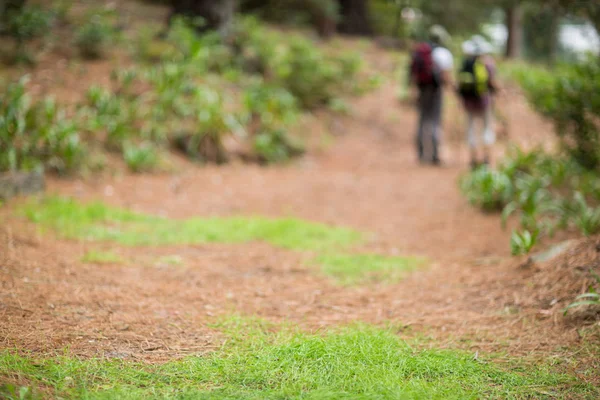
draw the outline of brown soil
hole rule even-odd
[[[360,249],[392,255],[402,254],[426,256],[431,264],[395,285],[376,285],[348,288],[337,286],[308,265],[308,255],[281,250],[263,243],[125,248],[110,244],[62,240],[42,233],[14,212],[17,200],[0,210],[3,221],[0,242],[0,347],[52,354],[67,348],[77,355],[131,358],[158,361],[217,349],[222,340],[209,324],[225,314],[257,315],[275,321],[291,320],[310,330],[355,321],[378,323],[393,321],[406,327],[403,334],[424,332],[436,338],[436,344],[488,351],[505,349],[516,355],[536,351],[547,353],[559,346],[573,346],[581,339],[576,326],[563,318],[560,310],[584,289],[585,279],[569,271],[598,262],[597,254],[587,250],[585,261],[570,262],[583,252],[567,253],[569,258],[533,266],[508,257],[509,233],[502,229],[498,215],[484,215],[469,205],[458,191],[457,180],[467,167],[467,152],[460,136],[460,114],[455,105],[447,111],[447,139],[444,150],[445,166],[438,168],[417,165],[413,147],[414,111],[398,104],[393,85],[388,85],[353,102],[353,115],[346,117],[323,116],[307,118],[302,127],[313,144],[307,156],[288,166],[268,168],[241,164],[201,167],[179,160],[176,173],[157,175],[130,175],[125,173],[92,179],[50,180],[48,191],[85,200],[97,200],[142,212],[182,219],[197,216],[253,214],[297,217],[372,233],[369,242]],[[528,145],[547,141],[548,125],[529,111],[521,97],[506,102],[502,112],[509,121],[510,140]],[[98,265],[82,263],[81,257],[90,249],[110,250],[121,255],[124,263]],[[367,56],[378,61],[378,69],[391,72],[394,65],[387,53],[372,48]],[[334,143],[323,149],[322,143],[328,132],[335,136]],[[502,154],[506,143],[499,143],[497,153]],[[164,261],[177,255],[177,264]]]

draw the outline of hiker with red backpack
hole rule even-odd
[[[464,61],[458,77],[458,91],[463,103],[467,116],[467,137],[470,150],[470,164],[472,169],[476,169],[482,164],[489,165],[491,161],[491,151],[496,138],[494,127],[493,96],[499,88],[495,78],[495,65],[491,54],[494,48],[482,37],[477,35],[463,44]],[[482,138],[483,146],[483,158],[480,164],[478,156],[478,140],[475,127],[477,120],[481,120],[483,124]]]
[[[412,84],[417,86],[419,93],[418,101],[419,119],[416,141],[419,160],[422,164],[429,161],[435,165],[440,165],[440,148],[443,95],[444,86],[452,84],[453,57],[450,51],[444,46],[450,38],[447,31],[439,25],[434,25],[429,31],[429,42],[417,44],[413,53],[410,71],[410,79]],[[426,136],[429,131],[431,144],[431,155],[427,158],[425,154]]]

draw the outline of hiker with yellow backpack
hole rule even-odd
[[[470,164],[473,169],[478,168],[481,164],[490,165],[492,148],[496,138],[494,129],[493,96],[499,88],[495,78],[496,70],[494,61],[491,55],[494,49],[482,36],[475,36],[463,44],[464,61],[458,76],[458,91],[463,103],[467,116],[467,138],[470,150]],[[479,141],[483,141],[483,152],[482,163],[478,157]],[[481,138],[476,132],[476,124],[480,120],[483,124]]]

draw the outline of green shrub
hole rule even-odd
[[[600,207],[598,209],[600,181],[595,173],[585,169],[569,157],[558,155],[550,155],[538,149],[527,153],[514,148],[500,164],[498,170],[480,169],[470,173],[461,180],[463,192],[472,203],[486,211],[503,209],[503,225],[511,215],[518,215],[522,233],[513,234],[511,242],[512,251],[522,255],[530,250],[529,245],[534,246],[539,238],[545,235],[552,235],[558,229],[577,229],[586,236],[600,233]]]
[[[52,26],[54,18],[52,13],[34,5],[25,5],[21,10],[13,14],[8,15],[7,26],[7,30],[10,36],[14,38],[16,42],[16,61],[34,62],[26,47],[27,43],[32,40],[47,35]]]
[[[114,34],[114,29],[107,20],[100,15],[94,15],[75,32],[75,43],[82,57],[88,59],[98,59],[103,57],[107,45],[109,45]]]
[[[568,305],[564,311],[565,315],[569,312],[570,309],[583,306],[587,307],[591,306],[596,307],[600,306],[600,293],[591,285],[588,290],[588,292],[580,295],[576,297],[574,302]],[[596,284],[600,284],[600,276],[591,270],[590,272],[596,280]]]
[[[510,72],[524,89],[530,101],[538,111],[552,120],[555,124],[556,132],[561,139],[564,147],[573,158],[584,167],[590,169],[596,169],[600,167],[600,58],[591,56],[587,61],[578,63],[562,65],[551,71],[538,68],[520,67],[513,67]]]
[[[194,126],[194,132],[190,134],[184,134],[177,137],[176,142],[177,147],[184,151],[189,156],[203,162],[210,162],[223,163],[227,161],[227,154],[224,145],[224,141],[225,137],[239,129],[239,121],[234,115],[226,110],[225,104],[222,96],[217,92],[207,87],[198,87],[194,92],[194,107],[196,111],[193,116]]]
[[[273,130],[266,130],[259,133],[254,140],[254,150],[262,162],[272,163],[283,162],[288,160],[293,157],[303,154],[304,150],[303,146],[297,141],[293,139],[282,129],[277,129]]]
[[[26,86],[27,78],[23,78],[19,82],[9,85],[0,98],[0,146],[3,150],[0,154],[0,171],[27,169],[36,168],[44,166],[60,173],[74,172],[83,162],[85,154],[85,147],[80,141],[78,125],[73,121],[68,119],[64,113],[51,98],[33,102],[26,93]]]
[[[145,142],[141,144],[125,144],[123,151],[123,157],[129,169],[133,172],[139,173],[144,172],[151,172],[156,170],[160,162],[160,158],[155,147],[149,143]]]
[[[492,170],[488,168],[479,168],[462,179],[461,184],[462,191],[466,196],[470,203],[486,211],[500,211],[510,202],[514,191],[513,185],[509,176],[502,172]]]

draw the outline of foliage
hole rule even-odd
[[[15,125],[1,140],[11,143],[15,135],[22,139],[28,137],[30,129],[38,129],[41,135],[53,135],[54,139],[27,141],[27,145],[18,140],[12,145],[13,151],[0,154],[0,164],[2,169],[29,168],[32,164],[42,164],[64,172],[75,171],[82,162],[83,146],[79,140],[79,130],[87,140],[102,141],[106,150],[120,153],[133,171],[153,169],[159,150],[171,144],[184,151],[187,156],[200,161],[222,163],[230,158],[225,144],[231,135],[248,142],[248,158],[265,162],[283,162],[303,153],[303,146],[289,131],[303,109],[331,103],[341,95],[359,87],[359,83],[351,85],[346,82],[359,82],[360,58],[355,55],[326,53],[310,40],[297,34],[283,35],[252,18],[242,18],[234,43],[227,43],[217,34],[198,35],[195,29],[199,21],[181,18],[173,20],[173,25],[164,41],[165,49],[153,65],[113,71],[110,85],[90,87],[76,111],[58,112],[57,106],[49,106],[57,115],[42,119],[44,113],[32,112],[43,107],[23,101],[17,114],[7,109],[11,119],[18,114],[28,121]],[[111,10],[106,9],[89,16],[87,20],[76,32],[76,43],[85,57],[100,57],[103,49],[114,37]],[[146,37],[141,44],[159,40]],[[231,92],[242,93],[242,97],[230,96]],[[41,127],[31,127],[33,121]],[[33,119],[25,116],[37,114]]]
[[[276,129],[272,130],[263,130],[255,137],[254,144],[254,149],[261,161],[272,163],[282,162],[288,160],[293,157],[302,154],[304,150],[303,146],[298,142],[294,140],[282,129]]]
[[[513,194],[513,187],[509,176],[501,172],[492,170],[488,168],[483,167],[464,177],[461,182],[461,189],[471,203],[476,206],[481,208],[485,211],[497,211],[503,209],[509,202]]]
[[[513,252],[519,254],[526,253],[538,242],[538,236],[551,235],[558,229],[577,229],[586,236],[600,233],[600,210],[597,206],[600,201],[600,180],[595,173],[587,170],[570,158],[558,155],[551,155],[539,150],[524,152],[514,148],[500,165],[497,171],[479,169],[462,178],[463,191],[471,203],[487,211],[502,210],[504,224],[511,215],[518,215],[522,233],[514,233],[511,242]]]
[[[584,167],[590,169],[600,168],[600,95],[600,62],[598,57],[590,57],[587,61],[558,66],[553,71],[526,67],[513,69],[512,74],[524,89],[530,101],[539,112],[553,120],[558,135],[568,153]]]
[[[512,233],[511,238],[510,244],[511,248],[511,254],[515,256],[517,255],[528,254],[537,242],[537,238],[539,234],[538,230],[532,233],[527,230],[520,232],[516,231]]]
[[[591,286],[587,293],[582,294],[576,297],[575,301],[567,306],[564,311],[565,315],[572,309],[583,306],[600,306],[600,293],[597,292],[593,286]],[[594,276],[598,284],[600,284],[600,276],[594,273]]]
[[[75,34],[75,43],[77,46],[81,55],[87,59],[97,59],[102,58],[107,45],[110,44],[112,37],[114,34],[114,29],[102,15],[94,15],[89,20],[79,27]]]
[[[248,87],[244,93],[244,104],[250,119],[250,124],[253,130],[254,140],[254,149],[261,161],[272,163],[285,161],[295,156],[303,153],[303,146],[296,140],[288,134],[287,129],[297,118],[299,112],[296,99],[293,95],[283,88],[265,84],[260,80]]]
[[[123,152],[124,159],[131,171],[138,173],[155,171],[158,167],[160,159],[155,147],[146,141],[140,144],[125,144]]]
[[[17,61],[21,61],[32,62],[33,60],[28,52],[26,48],[27,43],[37,38],[44,37],[50,30],[53,24],[54,18],[53,14],[35,5],[26,5],[18,11],[8,15],[7,26],[8,34],[15,39],[17,47],[16,52]]]
[[[164,363],[149,364],[127,360],[83,359],[66,355],[38,360],[11,352],[0,353],[0,374],[18,374],[33,385],[42,385],[50,391],[52,397],[98,399],[114,398],[129,399],[164,398],[233,399],[363,399],[395,398],[402,399],[535,398],[551,393],[560,397],[597,397],[598,389],[581,383],[576,378],[554,372],[546,365],[525,365],[511,361],[507,367],[484,357],[482,361],[463,351],[432,349],[416,341],[405,342],[398,337],[397,329],[354,325],[317,333],[304,333],[293,327],[278,329],[263,321],[246,321],[240,318],[232,318],[216,326],[224,332],[225,342],[219,350],[202,355]]]
[[[4,384],[0,386],[0,395],[2,395],[2,398],[9,400],[36,400],[41,399],[41,396],[39,395],[29,387],[12,385],[13,384]]]
[[[77,123],[67,118],[65,111],[59,108],[55,101],[49,98],[33,102],[26,93],[27,78],[23,78],[18,82],[9,85],[0,98],[0,146],[3,150],[0,154],[0,171],[11,171],[41,167],[46,167],[61,173],[66,173],[75,171],[83,164],[85,148],[80,139]]]

